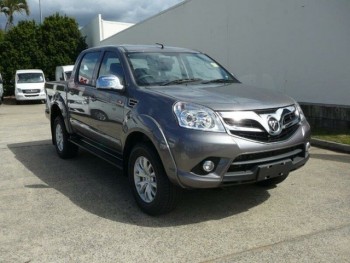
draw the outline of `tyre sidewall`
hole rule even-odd
[[[57,152],[60,157],[64,159],[73,157],[77,152],[77,148],[76,146],[71,144],[68,140],[68,134],[66,130],[65,125],[62,118],[63,117],[57,116],[54,122],[53,133],[55,147]],[[61,151],[57,145],[56,136],[56,130],[58,125],[61,126],[63,139],[63,148]]]
[[[161,162],[158,156],[155,152],[149,145],[145,144],[140,144],[135,146],[131,152],[128,164],[128,173],[129,181],[133,194],[138,205],[144,212],[151,215],[155,215],[160,214],[164,212],[163,210],[170,210],[165,208],[164,202],[167,198],[170,190],[171,191],[173,186],[168,179]],[[134,177],[134,166],[137,159],[142,156],[148,159],[152,165],[154,170],[156,179],[157,187],[156,195],[153,201],[149,203],[145,202],[140,196],[136,188]]]

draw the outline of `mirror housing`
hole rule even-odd
[[[124,87],[121,83],[119,78],[117,76],[113,75],[110,75],[106,76],[100,76],[97,80],[96,84],[96,88],[100,90],[116,90],[120,91],[124,89]]]

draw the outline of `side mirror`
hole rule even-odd
[[[124,86],[120,83],[120,79],[117,76],[113,75],[110,75],[106,76],[102,76],[98,78],[96,84],[96,88],[102,90],[119,90],[119,91],[124,89]]]

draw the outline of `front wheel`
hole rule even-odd
[[[135,146],[131,152],[128,165],[128,175],[131,188],[136,201],[141,210],[150,215],[155,215],[164,214],[174,209],[178,202],[180,195],[180,189],[170,182],[165,172],[160,159],[157,153],[151,145],[143,143]]]
[[[56,150],[59,156],[64,159],[70,158],[75,157],[78,151],[78,146],[72,143],[68,140],[69,136],[67,131],[63,120],[61,116],[57,116],[54,122],[53,131],[54,142]]]

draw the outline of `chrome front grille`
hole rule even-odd
[[[23,89],[22,92],[28,94],[36,93],[40,93],[40,89]]]
[[[294,134],[298,128],[300,120],[300,115],[296,107],[293,105],[287,107],[263,110],[251,111],[244,111],[222,112],[219,113],[224,123],[226,129],[230,135],[237,136],[251,140],[268,143],[282,141],[286,140]]]

